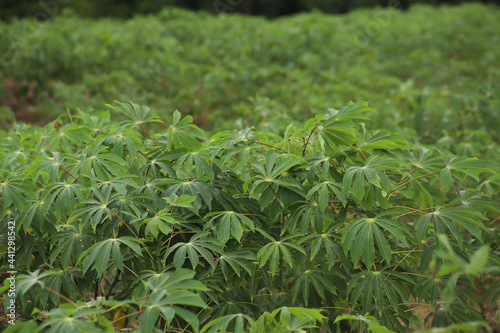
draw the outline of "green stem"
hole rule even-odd
[[[441,170],[435,172],[423,175],[415,178],[403,183],[400,182],[390,193],[388,197],[388,200],[390,197],[398,188],[403,186],[409,184],[409,183],[422,178],[427,177],[432,175],[437,174],[441,172]]]
[[[309,141],[313,133],[317,127],[314,127],[310,133],[305,144],[302,154],[302,156],[304,156],[308,145],[309,143]]]

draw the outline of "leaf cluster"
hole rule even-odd
[[[73,121],[58,127],[16,125],[0,143],[0,208],[2,221],[15,221],[16,242],[17,296],[21,325],[7,329],[56,332],[74,330],[93,332],[134,329],[144,332],[170,331],[215,332],[223,331],[280,332],[310,331],[349,332],[353,329],[403,332],[420,323],[411,310],[417,305],[431,308],[427,321],[436,327],[481,320],[480,306],[491,294],[498,298],[498,288],[487,283],[498,269],[498,231],[492,217],[500,211],[496,199],[497,188],[483,185],[500,171],[496,162],[456,156],[446,151],[414,145],[388,132],[360,130],[359,124],[373,111],[362,101],[311,119],[302,127],[290,124],[282,134],[247,129],[219,132],[210,137],[176,110],[167,131],[151,135],[147,130],[148,122],[159,121],[147,107],[125,102],[111,105],[129,119],[120,123],[111,120],[108,112],[82,113],[72,116]],[[1,260],[2,271],[9,271],[7,258]],[[10,245],[4,237],[1,244],[4,253]],[[11,300],[5,296],[3,303],[5,308]],[[7,232],[8,223],[0,225]]]

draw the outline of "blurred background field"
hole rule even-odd
[[[43,124],[58,118],[63,123],[68,111],[106,109],[105,104],[117,100],[147,105],[166,122],[174,110],[193,115],[196,124],[208,131],[256,126],[262,131],[284,129],[290,121],[302,122],[316,114],[326,113],[329,108],[339,108],[351,101],[367,100],[378,113],[367,127],[385,129],[402,134],[414,142],[433,145],[459,154],[497,159],[498,153],[498,129],[500,125],[500,9],[493,5],[473,3],[435,7],[419,3],[402,12],[403,3],[392,6],[356,9],[344,15],[333,15],[316,11],[272,19],[205,11],[194,12],[178,8],[166,8],[157,13],[124,18],[131,15],[116,8],[119,17],[91,18],[98,15],[90,11],[83,17],[61,5],[57,15],[43,22],[27,18],[5,19],[0,24],[0,114],[4,126],[16,117],[19,121]],[[230,7],[243,13],[245,6]]]

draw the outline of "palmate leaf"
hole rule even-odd
[[[50,150],[48,142],[50,138],[51,132],[53,132],[53,126],[46,126],[44,127],[37,127],[33,128],[34,132],[28,131],[23,131],[22,144],[23,147],[28,147],[42,153]],[[11,137],[7,137],[6,140],[9,140],[12,145],[14,142]]]
[[[86,126],[89,130],[91,132],[95,135],[99,134],[101,130],[109,126],[110,115],[108,111],[99,112],[94,110],[94,111],[90,113],[85,110],[78,109],[78,114],[71,117],[81,120],[81,125]]]
[[[383,310],[387,299],[392,308],[397,312],[401,300],[408,301],[410,293],[407,289],[409,285],[414,285],[415,283],[412,278],[400,272],[394,271],[387,268],[380,271],[362,271],[353,276],[348,284],[347,293],[350,297],[351,303],[353,308],[357,307],[358,300],[361,298],[362,313],[369,313],[374,302],[380,314]]]
[[[495,189],[496,189],[500,188],[500,176],[497,172],[497,174],[488,175],[487,177],[480,182],[476,188],[476,191],[482,191],[480,192],[487,194],[485,195],[491,196],[495,193]]]
[[[138,132],[129,130],[128,129],[120,128],[117,132],[103,137],[98,141],[93,144],[88,150],[89,154],[93,155],[99,148],[103,145],[107,146],[110,152],[120,157],[124,157],[124,154],[128,156],[131,160],[135,159],[138,150],[145,148],[141,141],[141,137],[139,136]]]
[[[166,188],[160,185],[164,184],[161,182],[161,178],[153,179],[152,179],[148,177],[147,178],[143,178],[144,184],[145,185],[139,186],[138,187],[138,191],[145,194],[150,198],[151,198],[156,202],[160,201],[160,196],[165,192]]]
[[[477,174],[473,172],[474,170],[479,171],[489,171],[488,165],[489,163],[484,161],[480,161],[475,158],[467,158],[454,156],[450,154],[445,154],[444,152],[440,152],[442,157],[445,165],[441,171],[439,175],[441,180],[441,184],[446,191],[450,190],[453,180],[452,174],[452,170],[460,171],[478,180],[479,180]]]
[[[93,332],[97,333],[102,331],[100,327],[95,326],[93,322],[88,320],[88,316],[98,314],[103,310],[94,308],[77,311],[68,311],[71,313],[68,313],[67,309],[55,308],[46,313],[47,320],[38,327],[41,331],[50,333],[67,332],[87,332],[91,333]]]
[[[207,154],[203,150],[199,149],[194,151],[189,152],[179,157],[176,164],[175,170],[179,173],[179,169],[185,171],[190,177],[195,178],[199,178],[206,177],[210,179],[214,179],[214,171],[211,165],[207,162],[208,158]]]
[[[265,156],[265,164],[255,164],[254,167],[256,168],[257,172],[255,179],[260,179],[260,181],[255,181],[256,185],[253,186],[257,187],[261,182],[274,183],[282,186],[289,187],[297,187],[297,184],[295,182],[285,181],[286,180],[279,181],[280,177],[285,176],[288,171],[294,166],[302,162],[302,158],[296,155],[288,154],[278,154],[272,151],[268,151]]]
[[[75,210],[77,203],[84,200],[84,193],[83,191],[85,187],[81,184],[74,182],[58,182],[47,186],[47,197],[43,200],[51,203],[53,202],[54,213],[60,218],[65,214],[71,215],[74,210]]]
[[[156,240],[160,232],[165,235],[170,234],[175,226],[181,225],[172,215],[172,213],[170,213],[165,210],[159,210],[153,217],[144,219],[142,223],[146,224],[145,235],[146,237],[150,232]]]
[[[197,180],[185,181],[180,179],[176,179],[162,178],[155,183],[161,185],[168,185],[168,187],[165,191],[163,195],[165,197],[169,197],[173,194],[180,196],[185,195],[189,195],[195,197],[193,204],[193,209],[197,215],[203,203],[210,208],[212,207],[212,200],[218,196],[218,190],[209,183]]]
[[[126,115],[130,120],[122,122],[128,126],[134,127],[138,125],[141,126],[145,123],[152,122],[162,122],[157,115],[150,113],[150,108],[146,106],[142,106],[135,104],[131,102],[127,103],[128,104],[115,101],[116,106],[108,104],[105,105],[110,108],[118,111]]]
[[[92,180],[90,186],[91,189],[95,188],[102,192],[104,188],[109,187],[116,191],[122,196],[127,196],[127,192],[132,188],[139,188],[138,184],[132,180],[138,178],[138,176],[129,174],[123,174],[120,176],[114,177],[110,179],[106,180],[100,179],[91,175],[87,176]]]
[[[212,150],[209,158],[211,162],[218,167],[223,170],[227,168],[239,174],[248,172],[248,163],[250,159],[252,151],[255,148],[249,145],[243,148],[235,147],[224,148],[220,146],[210,145],[205,148],[207,150]]]
[[[276,192],[282,187],[301,194],[302,190],[302,186],[296,181],[287,176],[290,169],[294,166],[302,162],[302,158],[289,154],[282,154],[280,155],[272,151],[268,151],[265,156],[265,164],[253,164],[253,167],[257,170],[257,174],[251,179],[253,182],[250,192],[253,197],[260,193],[259,201],[261,205],[261,209],[265,209],[274,200]]]
[[[196,149],[201,148],[202,144],[201,145],[200,140],[206,140],[206,137],[203,131],[199,128],[196,125],[192,124],[193,118],[189,115],[181,119],[181,115],[179,111],[176,110],[173,115],[173,119],[172,123],[169,127],[167,133],[167,146],[168,150],[175,148],[187,147]]]
[[[433,189],[425,184],[421,184],[416,181],[409,184],[409,191],[410,189],[412,199],[413,199],[418,207],[421,208],[434,207],[434,196],[429,192]]]
[[[313,287],[321,299],[331,298],[338,293],[336,293],[336,287],[333,283],[332,273],[324,269],[317,268],[307,269],[297,274],[292,282],[293,286],[291,290],[292,298],[292,302],[294,304],[300,292],[303,300],[307,306],[310,300],[310,291]]]
[[[23,210],[22,214],[19,216],[18,223],[15,227],[19,230],[22,226],[22,229],[27,233],[30,227],[42,229],[46,219],[48,212],[52,205],[52,202],[48,200],[53,198],[46,198],[48,199],[31,200],[26,202],[30,204],[27,209]]]
[[[406,157],[407,163],[403,165],[411,166],[412,169],[417,168],[423,170],[427,172],[434,172],[438,170],[442,167],[443,163],[442,159],[439,152],[435,149],[429,149],[420,147],[417,149],[412,149]]]
[[[216,239],[207,237],[207,233],[200,232],[192,236],[188,243],[182,242],[177,243],[168,249],[164,256],[164,261],[175,251],[173,262],[176,269],[180,269],[183,266],[187,256],[194,270],[199,263],[199,258],[200,256],[213,267],[216,265],[214,260],[215,254],[221,254],[223,251],[220,242]]]
[[[0,161],[0,164],[1,168],[6,169],[4,168],[21,167],[22,165],[23,169],[28,163],[29,159],[29,151],[27,151],[23,148],[22,147],[18,147],[18,149],[14,151],[8,151],[8,153],[4,154],[3,155]]]
[[[318,184],[310,189],[307,194],[306,200],[310,200],[312,196],[316,193],[318,194],[318,203],[321,209],[325,210],[327,207],[330,201],[335,201],[340,200],[344,206],[347,204],[347,198],[343,191],[342,193],[342,185],[331,181],[325,181]]]
[[[483,211],[481,210],[490,211],[494,211],[500,213],[500,204],[492,199],[485,198],[484,194],[478,192],[474,192],[468,193],[464,190],[461,191],[458,191],[459,198],[462,204],[463,205],[459,206],[465,209],[470,209],[478,211]]]
[[[122,244],[126,246],[136,253],[137,255],[142,256],[142,253],[139,244],[141,244],[140,240],[129,236],[122,236],[124,237],[108,239],[97,243],[82,253],[79,259],[80,262],[84,257],[82,269],[84,274],[91,266],[95,269],[99,277],[102,276],[103,273],[107,268],[112,255],[113,258],[113,262],[119,270],[123,271],[123,255],[120,246]]]
[[[221,288],[215,288],[216,292],[224,290],[222,295],[214,295],[210,298],[216,303],[212,305],[209,313],[205,313],[199,318],[204,322],[211,318],[215,318],[230,314],[241,313],[253,314],[256,309],[256,304],[249,299],[249,294],[245,289],[238,286],[231,286],[228,284],[233,283],[238,284],[238,281],[244,281],[243,279],[239,278],[235,275],[231,275],[231,280],[222,282],[220,279],[220,274],[216,274],[219,276],[213,278],[206,282],[208,285],[222,283]],[[246,278],[251,278],[247,274]]]
[[[296,232],[296,227],[298,224],[298,231],[303,234],[309,231],[314,230],[318,233],[323,232],[323,220],[325,216],[332,215],[330,211],[322,209],[320,205],[315,201],[309,202],[298,202],[299,206],[291,211],[290,217],[286,221],[281,231],[281,235],[288,231],[288,233],[292,234]],[[333,215],[329,217],[333,220]]]
[[[68,225],[65,230],[60,231],[54,234],[51,239],[51,245],[50,264],[53,264],[56,259],[60,259],[61,266],[64,270],[68,268],[72,258],[76,264],[84,250],[92,246],[92,242],[98,237],[90,232],[79,232],[73,225]]]
[[[470,325],[464,324],[473,320],[477,323],[481,323],[483,318],[480,312],[473,308],[465,307],[460,304],[453,303],[455,304],[450,304],[446,307],[441,307],[434,311],[429,314],[424,320],[424,325],[427,325],[428,321],[431,320],[431,327],[448,327],[448,325],[452,326],[455,323],[465,323],[461,325],[463,329]],[[474,325],[476,329],[476,333],[480,325]],[[458,331],[451,331],[453,333]],[[445,332],[451,332],[449,331],[445,331],[442,329]],[[456,326],[460,327],[458,324]],[[485,326],[484,324],[481,326]]]
[[[78,290],[77,286],[75,282],[74,276],[71,271],[64,270],[60,269],[47,271],[47,273],[51,273],[43,278],[42,278],[44,285],[44,289],[40,291],[40,293],[37,298],[41,304],[46,304],[49,306],[48,300],[51,300],[52,304],[57,305],[60,299],[61,288],[72,297],[78,295],[77,290]]]
[[[243,269],[250,275],[252,275],[252,271],[251,262],[256,260],[255,254],[249,251],[245,250],[234,250],[230,252],[224,252],[216,259],[216,264],[220,266],[222,272],[226,280],[227,280],[229,276],[229,272],[228,267],[232,269],[237,276],[241,276],[240,275]]]
[[[0,182],[0,197],[2,200],[3,208],[9,208],[13,204],[17,209],[21,211],[25,200],[33,197],[33,188],[26,184],[23,179],[24,177],[23,173],[12,172],[7,174]],[[1,170],[3,174],[4,170]]]
[[[328,175],[330,170],[331,164],[330,158],[324,155],[316,155],[312,156],[308,156],[304,158],[307,160],[309,169],[307,175],[307,181],[309,185],[312,185],[318,181],[317,177],[319,176],[318,169],[321,170],[321,175],[323,179],[329,179]]]
[[[245,333],[244,327],[251,327],[255,325],[254,320],[250,316],[239,313],[240,314],[233,314],[222,316],[208,322],[202,329],[199,333],[203,333],[205,332],[209,333],[228,332],[228,325],[234,325],[234,329],[231,329],[232,332],[237,333]]]
[[[58,131],[54,131],[50,138],[49,143],[53,150],[57,151],[61,150],[67,153],[71,152],[73,148],[71,147],[77,147],[82,145],[82,143],[86,143],[91,140],[90,133],[87,128],[83,127],[73,124],[68,124],[61,127]]]
[[[217,147],[220,149],[224,148],[225,149],[230,148],[240,143],[255,143],[255,138],[253,128],[246,128],[237,132],[236,130],[230,131],[222,131],[215,134],[211,139],[211,146]]]
[[[373,110],[367,106],[367,102],[358,102],[344,107],[339,111],[334,109],[330,109],[330,113],[322,117],[317,117],[315,124],[315,126],[321,138],[327,145],[331,151],[335,151],[335,146],[352,146],[357,140],[357,133],[354,127],[355,125],[354,120],[369,119],[360,115],[362,113],[369,112],[373,112]]]
[[[43,288],[44,284],[43,279],[52,274],[55,274],[55,271],[49,271],[40,273],[40,269],[33,272],[27,272],[27,274],[21,274],[17,276],[16,281],[16,290],[22,295],[26,293],[27,291],[35,286],[40,286],[38,287]]]
[[[447,280],[442,278],[436,278],[428,277],[430,278],[423,279],[419,281],[415,288],[415,294],[419,303],[423,301],[430,305],[434,308],[436,308],[437,304],[441,297],[441,291],[445,289]]]
[[[56,182],[58,177],[58,173],[62,171],[60,167],[65,159],[59,152],[53,151],[52,156],[48,156],[43,154],[36,156],[34,160],[31,165],[25,170],[30,173],[34,183],[39,180],[40,176],[45,176],[43,178],[45,183],[52,183]]]
[[[172,273],[163,273],[153,275],[146,283],[148,289],[153,290],[144,306],[144,312],[139,316],[141,332],[153,332],[155,326],[161,313],[166,320],[169,327],[175,315],[179,316],[191,325],[196,333],[199,328],[199,320],[195,314],[178,306],[192,306],[205,308],[206,304],[199,295],[190,290],[201,291],[209,290],[206,286],[200,282],[193,279],[195,272],[187,269],[178,269]]]
[[[80,221],[80,228],[82,229],[85,224],[90,220],[93,228],[95,229],[97,225],[109,219],[112,219],[114,215],[111,211],[111,206],[116,200],[112,194],[112,187],[105,187],[102,192],[101,192],[94,188],[92,191],[97,199],[83,200],[78,204],[79,208],[69,217],[67,222],[68,224],[77,219],[83,215]]]
[[[350,268],[350,263],[347,259],[340,245],[340,240],[337,235],[333,232],[338,223],[331,226],[323,233],[313,233],[302,238],[298,242],[298,244],[307,244],[306,250],[309,254],[311,262],[319,255],[321,257],[326,254],[326,256],[328,263],[328,269],[331,269],[336,263],[338,259],[347,272]]]
[[[306,329],[314,329],[318,327],[314,325],[317,322],[323,322],[326,317],[321,314],[321,310],[317,309],[311,309],[299,307],[283,306],[276,309],[270,313],[268,312],[263,313],[255,322],[255,326],[253,327],[251,332],[271,332],[275,333],[296,332],[303,332],[308,330]]]
[[[304,153],[303,138],[301,134],[302,131],[299,127],[298,129],[292,121],[285,129],[283,137],[276,135],[276,141],[273,145],[285,151],[293,154],[300,155]]]
[[[259,267],[263,267],[269,260],[269,268],[273,277],[277,272],[280,260],[282,259],[292,268],[294,264],[294,260],[290,251],[292,249],[306,255],[305,250],[299,245],[291,242],[291,240],[297,237],[301,237],[301,234],[296,234],[287,236],[277,241],[269,235],[263,234],[266,238],[268,238],[271,242],[265,245],[258,251],[257,255],[257,259],[259,262]]]
[[[484,171],[489,172],[495,171],[498,172],[499,168],[498,163],[482,160],[476,158],[472,158],[460,157],[442,152],[440,152],[444,162],[445,166],[441,171],[441,178],[443,183],[443,187],[447,190],[449,190],[451,183],[451,175],[452,171],[464,173],[473,178],[479,181],[478,172]]]
[[[392,256],[391,247],[383,231],[386,231],[406,246],[407,242],[404,235],[409,233],[407,226],[403,223],[384,218],[375,217],[373,218],[362,218],[350,222],[345,230],[342,234],[341,240],[345,253],[350,252],[353,265],[356,265],[361,258],[369,271],[375,260],[376,254],[375,244],[380,254],[385,261],[390,264]]]
[[[391,184],[389,179],[383,171],[391,168],[394,164],[394,162],[386,158],[373,155],[366,160],[364,164],[350,167],[345,171],[343,182],[343,186],[345,193],[348,193],[352,186],[354,196],[360,201],[362,200],[365,194],[365,189],[367,184],[371,184],[379,188],[389,190]]]
[[[369,120],[368,117],[361,115],[368,112],[375,112],[368,106],[368,102],[361,101],[361,102],[352,103],[348,105],[343,107],[339,110],[329,109],[330,113],[324,117],[329,120],[334,120],[338,121],[343,120],[348,120],[352,121],[357,120]]]
[[[357,145],[360,149],[378,149],[389,150],[400,149],[409,147],[409,143],[402,137],[396,134],[390,134],[384,131],[379,131],[377,132],[366,132],[359,136],[359,139]]]
[[[91,154],[84,152],[81,157],[81,161],[74,168],[82,177],[91,176],[95,176],[101,180],[108,180],[112,178],[121,176],[127,172],[126,167],[127,163],[121,158],[115,154],[101,153],[104,147],[101,147]]]
[[[460,230],[463,227],[479,240],[482,241],[481,231],[486,229],[484,225],[481,221],[485,219],[484,215],[471,209],[465,209],[461,207],[438,207],[434,212],[430,212],[423,215],[417,220],[416,227],[417,238],[419,242],[426,237],[430,224],[433,224],[434,234],[440,233],[443,229],[448,229],[452,234],[460,246],[461,248],[463,244],[463,236]]]
[[[171,292],[179,291],[184,290],[192,290],[203,291],[210,290],[204,284],[194,279],[195,273],[194,271],[186,269],[176,269],[175,271],[158,274],[152,274],[149,278],[146,283],[147,288],[151,289],[153,292],[165,290]]]
[[[171,166],[169,162],[171,156],[165,156],[166,154],[159,158],[153,158],[144,163],[139,172],[144,176],[142,177],[147,177],[151,174],[152,177],[156,179],[161,177],[165,175],[168,175],[173,178],[177,178],[178,177],[175,171]],[[173,152],[168,152],[171,153]]]
[[[167,320],[167,324],[169,327],[175,316],[177,316],[185,320],[192,327],[195,332],[198,332],[199,328],[199,321],[196,315],[190,311],[180,307],[174,306],[167,306],[170,304],[195,305],[194,303],[198,300],[202,302],[198,295],[185,291],[180,292],[175,292],[174,295],[169,296],[162,300],[155,300],[156,302],[151,305],[146,307],[143,313],[139,316],[140,326],[140,332],[154,332],[154,328],[160,314]],[[150,297],[160,298],[157,294],[166,294],[163,290],[150,295]],[[173,298],[175,297],[182,298],[178,300]]]
[[[165,197],[163,198],[169,206],[174,207],[179,207],[191,209],[193,208],[193,203],[195,199],[195,197],[194,196],[183,194],[185,195],[178,196],[175,194],[173,194],[169,197]]]
[[[204,219],[211,217],[209,224],[213,223],[216,219],[218,221],[215,227],[216,234],[218,239],[224,244],[229,240],[230,236],[233,236],[239,243],[242,237],[245,230],[251,230],[252,232],[255,230],[253,221],[249,218],[244,215],[237,213],[233,211],[226,211],[224,212],[213,212],[205,215]]]

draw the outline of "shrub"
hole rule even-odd
[[[364,103],[355,103],[309,120],[302,128],[290,123],[282,135],[250,129],[218,132],[210,138],[191,122],[193,118],[175,113],[166,133],[150,134],[147,123],[161,121],[143,105],[116,103],[110,107],[123,113],[129,119],[120,123],[111,120],[108,112],[70,114],[70,123],[34,127],[19,124],[3,135],[0,153],[0,196],[3,236],[15,221],[15,265],[2,258],[2,271],[17,270],[17,323],[6,331],[97,332],[130,328],[142,331],[216,331],[289,332],[302,330],[336,332],[367,331],[407,331],[422,321],[411,312],[416,304],[432,309],[425,320],[435,328],[463,322],[461,328],[481,325],[480,305],[487,298],[498,300],[499,286],[488,286],[491,271],[498,270],[498,233],[492,221],[492,212],[499,212],[498,204],[488,198],[498,190],[492,182],[500,167],[494,162],[456,156],[446,151],[414,145],[399,136],[381,131],[369,131],[358,125],[372,110]],[[8,239],[2,238],[2,252],[7,252]],[[10,297],[4,297],[4,311],[10,303]]]

